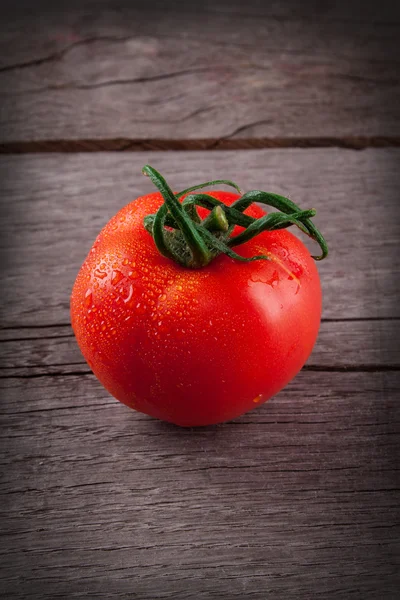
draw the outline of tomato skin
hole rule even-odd
[[[272,260],[261,260],[245,263],[221,255],[202,269],[187,269],[160,255],[151,236],[143,227],[143,218],[157,210],[163,201],[158,192],[137,199],[120,210],[101,231],[79,272],[71,295],[71,323],[81,351],[97,378],[114,397],[132,408],[157,418],[187,427],[213,424],[233,419],[261,404],[281,390],[300,370],[310,355],[318,334],[322,303],[320,281],[316,266],[304,244],[287,229],[262,233],[234,250],[246,257],[269,252]],[[229,205],[237,198],[237,194],[217,191],[207,193]],[[245,213],[257,217],[265,213],[254,204]],[[208,212],[200,209],[202,217]]]

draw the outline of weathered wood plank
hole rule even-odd
[[[400,25],[395,3],[370,7],[352,2],[339,8],[292,1],[279,3],[239,2],[188,3],[179,1],[147,7],[142,3],[122,2],[70,2],[63,8],[42,1],[35,3],[35,10],[18,2],[6,12],[0,26],[0,121],[1,141],[45,140],[86,138],[183,139],[211,138],[215,139],[299,136],[391,136],[400,134],[399,84],[397,55]]]
[[[230,424],[194,430],[182,430],[140,415],[113,401],[91,376],[1,380],[2,471],[0,511],[4,535],[0,551],[1,584],[3,597],[40,599],[81,597],[128,598],[280,598],[302,600],[313,598],[395,598],[398,590],[399,526],[399,373],[307,373],[303,373],[272,401]]]
[[[357,368],[361,369],[400,368],[400,348],[398,342],[400,338],[400,320],[370,321],[347,321],[322,322],[318,339],[312,354],[307,363],[309,369],[336,368]],[[41,329],[33,338],[34,330],[29,330],[28,337],[23,337],[26,330],[16,330],[16,338],[1,339],[0,344],[1,365],[0,370],[0,378],[10,376],[34,376],[56,373],[86,372],[90,371],[80,352],[71,328],[65,326],[59,334],[60,328],[47,328],[44,336]]]
[[[3,215],[1,223],[0,255],[3,271],[1,276],[3,289],[0,322],[3,326],[35,326],[67,324],[69,320],[69,295],[78,270],[100,229],[118,209],[132,199],[153,189],[150,181],[141,175],[141,167],[148,161],[162,171],[172,185],[178,188],[217,177],[229,177],[239,182],[244,190],[265,189],[289,195],[304,207],[315,206],[318,212],[316,221],[324,232],[330,246],[331,256],[319,266],[324,292],[324,318],[336,318],[400,317],[398,298],[400,289],[399,264],[396,258],[400,236],[400,223],[398,217],[398,191],[400,184],[398,165],[400,151],[393,149],[367,150],[360,152],[331,149],[319,150],[297,150],[172,153],[139,153],[131,155],[102,154],[19,156],[2,157],[0,161],[1,205]]]

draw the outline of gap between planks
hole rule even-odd
[[[301,370],[309,372],[332,373],[371,373],[400,372],[400,365],[381,365],[341,366],[305,365]],[[5,379],[29,379],[63,377],[77,376],[81,377],[83,376],[94,375],[92,370],[54,371],[50,370],[46,373],[42,372],[24,373],[0,374],[0,380]],[[84,367],[84,362],[80,363]],[[30,369],[35,369],[33,365]],[[47,367],[51,369],[52,365]]]
[[[227,137],[217,138],[183,139],[141,139],[119,138],[110,139],[106,138],[65,140],[40,140],[8,142],[0,143],[0,154],[62,153],[95,152],[128,152],[151,151],[185,151],[267,149],[301,148],[305,149],[318,148],[340,148],[354,150],[361,150],[369,148],[383,148],[400,147],[400,136],[371,136],[319,137],[281,137],[259,138],[233,138]]]

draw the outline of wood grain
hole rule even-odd
[[[168,7],[158,2],[147,8],[140,2],[70,2],[64,8],[41,1],[35,3],[35,11],[19,1],[8,7],[0,26],[0,141],[5,142],[127,138],[131,140],[172,139],[212,140],[216,144],[239,138],[382,136],[399,136],[399,115],[398,41],[400,25],[395,4],[376,5],[370,9],[350,1],[342,8],[316,6],[314,2],[261,3],[251,0],[245,4],[221,0],[211,3],[170,2]]]
[[[399,546],[399,374],[315,373],[301,373],[277,398],[231,424],[185,431],[138,414],[112,400],[92,376],[66,376],[0,380],[1,392],[6,392],[1,411],[2,450],[1,513],[4,538],[0,566],[3,597],[16,599],[84,598],[253,598],[300,599],[318,598],[395,599],[400,581],[398,568]]]
[[[137,153],[130,155],[102,154],[19,156],[2,157],[0,161],[1,203],[2,210],[0,258],[3,266],[2,278],[3,294],[0,318],[1,326],[32,326],[57,325],[69,322],[69,295],[78,270],[100,229],[118,209],[132,199],[153,189],[150,181],[141,175],[141,168],[148,162],[162,171],[173,186],[181,189],[188,185],[222,176],[237,180],[244,190],[260,188],[288,195],[304,207],[315,207],[318,213],[316,219],[327,238],[331,252],[330,257],[319,265],[324,293],[324,317],[334,319],[400,317],[398,298],[400,281],[397,257],[400,235],[398,214],[399,150],[385,149],[356,152],[333,149],[319,150],[297,150],[173,153]]]

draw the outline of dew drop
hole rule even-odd
[[[85,295],[85,302],[87,307],[90,307],[92,304],[93,300],[92,293],[90,289],[88,289]]]
[[[165,301],[166,299],[166,294],[162,294],[159,296],[159,300],[161,301]]]
[[[128,276],[131,279],[135,279],[139,276],[138,275],[137,271],[129,271]]]
[[[129,260],[126,258],[125,258],[122,263],[122,264],[126,266],[127,265],[129,264]]]
[[[112,278],[111,281],[112,285],[116,286],[124,277],[124,275],[118,270],[114,270],[112,274]]]
[[[101,271],[97,269],[94,272],[95,277],[99,279],[104,279],[107,275],[106,273]]]
[[[124,302],[127,303],[131,300],[133,293],[133,288],[132,284],[130,284],[129,289],[128,295],[125,299],[124,297]]]
[[[140,302],[136,305],[136,309],[139,314],[143,314],[145,313],[147,309],[146,305],[142,305]]]

